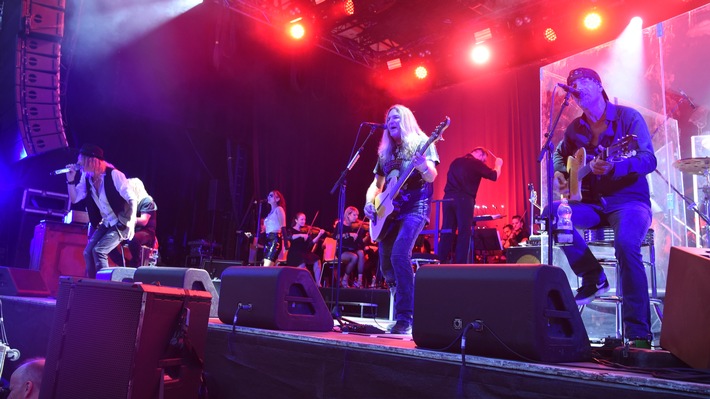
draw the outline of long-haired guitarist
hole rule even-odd
[[[374,171],[375,177],[366,194],[365,214],[371,219],[371,233],[374,224],[385,223],[379,239],[380,266],[385,279],[390,288],[395,288],[395,323],[390,332],[394,334],[408,334],[411,330],[413,314],[414,283],[411,262],[412,250],[416,240],[428,219],[433,191],[433,182],[437,176],[436,166],[440,161],[434,145],[420,128],[411,110],[402,105],[393,105],[386,113],[386,129],[381,139],[378,151],[378,161]],[[389,185],[394,184],[411,164],[415,168],[398,193],[391,198],[393,212],[382,220],[378,220],[375,199]]]
[[[652,336],[650,325],[650,309],[647,278],[642,260],[641,246],[651,224],[652,218],[649,185],[645,176],[655,170],[657,162],[647,126],[639,111],[610,102],[597,73],[589,68],[577,68],[570,72],[567,81],[576,102],[583,111],[583,115],[573,120],[566,130],[563,140],[559,143],[553,156],[556,183],[564,188],[570,173],[566,168],[567,159],[583,148],[593,159],[579,170],[589,167],[590,174],[585,177],[581,173],[573,177],[581,177],[588,190],[582,193],[582,201],[569,201],[573,211],[573,223],[576,228],[590,228],[607,225],[613,228],[615,236],[614,244],[616,256],[622,269],[620,285],[623,289],[623,320],[627,337],[639,346],[649,347]],[[579,233],[574,229],[572,245],[562,247],[572,269],[583,281],[575,296],[578,306],[588,303],[597,296],[609,290],[609,284],[602,268]],[[629,151],[623,155],[610,153],[612,148],[620,150],[617,143],[626,142],[635,135],[636,151]],[[552,212],[554,216],[559,202],[554,202]],[[608,156],[606,160],[602,159],[604,154]]]

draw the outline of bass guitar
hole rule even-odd
[[[374,202],[376,213],[371,220],[370,227],[370,236],[373,241],[380,241],[384,226],[388,218],[394,210],[393,200],[397,197],[402,187],[414,171],[415,165],[411,162],[399,175],[397,178],[393,178],[387,182],[385,189],[377,195]],[[450,118],[446,117],[436,128],[427,141],[417,154],[423,155],[431,144],[441,139],[442,132],[450,125]]]
[[[586,149],[583,147],[577,150],[575,154],[567,158],[567,168],[569,175],[569,199],[575,201],[581,201],[582,197],[581,188],[583,178],[591,172],[591,168],[586,161]],[[637,146],[637,135],[627,135],[617,141],[607,148],[603,148],[601,152],[594,158],[597,160],[602,160],[614,162],[633,155]]]

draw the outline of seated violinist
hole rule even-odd
[[[301,268],[312,265],[313,269],[313,274],[316,284],[320,287],[322,269],[321,265],[320,258],[313,250],[315,245],[321,238],[326,230],[306,226],[306,215],[300,211],[293,220],[290,228],[286,236],[290,242],[290,248],[287,255],[287,265],[294,266]]]
[[[350,206],[344,211],[343,222],[342,256],[341,261],[346,264],[344,276],[342,278],[341,287],[350,287],[350,277],[357,264],[358,275],[356,281],[352,283],[353,288],[363,288],[363,276],[365,261],[365,254],[364,254],[366,230],[361,223],[358,223],[359,212],[357,208]],[[336,226],[335,232],[336,236],[335,238],[340,242],[338,234],[338,227]]]

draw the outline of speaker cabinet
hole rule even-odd
[[[309,272],[305,269],[289,267],[254,267],[236,266],[228,268],[222,273],[219,308],[219,318],[223,323],[233,325],[236,312],[237,325],[277,330],[304,331],[330,331],[333,327],[333,319]]]
[[[5,267],[0,267],[0,295],[17,296],[29,296],[48,297],[50,293],[41,275],[38,271],[25,269]]]
[[[100,280],[126,282],[130,283],[134,282],[134,276],[137,268],[125,267],[110,267],[108,268],[104,268],[98,271],[96,275],[96,279]]]
[[[416,274],[414,310],[413,339],[419,347],[459,352],[462,334],[469,324],[477,322],[478,328],[467,329],[467,353],[481,356],[522,360],[528,359],[545,362],[571,362],[588,360],[591,356],[591,349],[586,331],[572,296],[572,292],[564,273],[560,268],[546,265],[453,265],[423,266]]]
[[[510,247],[506,249],[506,263],[511,264],[541,264],[541,246],[517,246],[515,247]]]
[[[217,312],[219,301],[219,295],[207,271],[200,269],[176,267],[166,267],[144,266],[136,269],[133,278],[135,282],[139,282],[147,284],[153,284],[158,283],[159,285],[204,291],[208,292],[212,296],[211,304],[210,317],[217,317]]]
[[[86,226],[69,224],[51,221],[42,221],[35,227],[32,242],[30,268],[39,271],[43,277],[52,296],[56,296],[60,276],[66,276],[81,277],[85,276],[86,268],[83,252],[88,240]]]
[[[137,284],[61,277],[53,325],[47,352],[46,363],[40,393],[42,399],[98,398],[109,399],[157,399],[162,385],[165,399],[193,399],[197,397],[201,382],[210,303],[210,296],[205,292]]]
[[[664,309],[661,332],[660,345],[689,365],[695,368],[706,369],[710,368],[710,340],[707,335],[710,330],[710,289],[710,250],[705,248],[672,247],[670,252]]]

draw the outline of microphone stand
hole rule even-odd
[[[538,164],[542,162],[544,157],[546,161],[547,187],[548,211],[546,217],[542,218],[546,221],[546,229],[548,236],[548,251],[547,264],[553,265],[553,244],[554,244],[552,232],[553,230],[552,225],[553,215],[552,217],[553,191],[554,166],[552,160],[552,155],[554,148],[551,139],[561,116],[564,110],[569,104],[569,100],[571,93],[567,90],[564,100],[556,117],[551,124],[547,133],[545,134],[546,140],[542,147],[537,159]]]
[[[340,275],[342,264],[343,219],[345,207],[347,179],[347,175],[357,162],[365,145],[374,132],[377,126],[372,125],[369,133],[358,150],[350,160],[338,179],[330,191],[331,196],[339,187],[338,204],[338,227],[336,233],[338,237],[337,244],[338,249],[337,254],[337,277],[334,292],[334,304],[331,312],[333,319],[337,321],[340,326],[342,332],[366,332],[367,326],[356,323],[342,317],[339,303],[340,281]],[[349,324],[344,325],[343,320]]]
[[[658,169],[653,171],[658,174],[665,183],[667,183],[670,188],[683,199],[686,204],[687,209],[694,211],[705,223],[703,230],[705,230],[705,237],[701,232],[700,236],[702,244],[701,245],[706,248],[710,247],[710,243],[708,243],[708,239],[710,232],[710,218],[708,214],[708,201],[710,201],[707,191],[708,185],[706,184],[702,189],[705,193],[705,199],[703,200],[705,212],[699,209],[697,203],[693,199],[686,196],[677,189],[673,184],[668,181]]]

